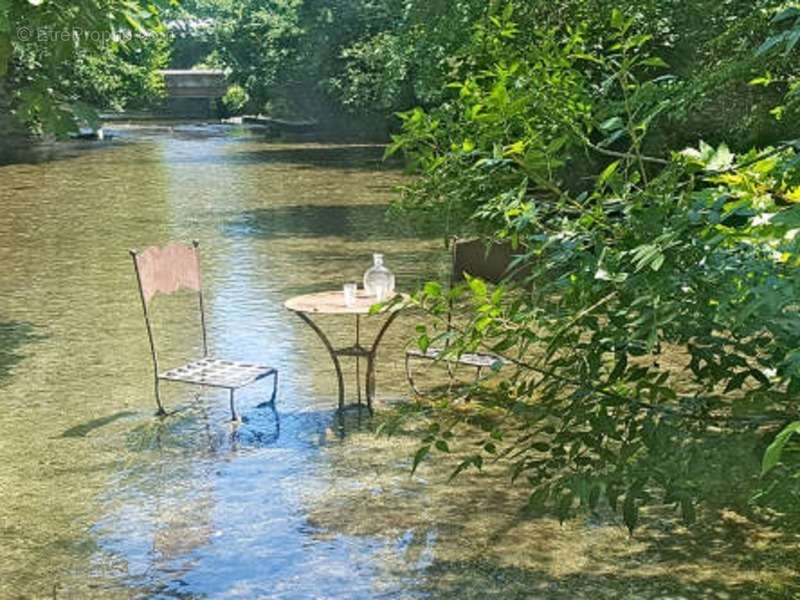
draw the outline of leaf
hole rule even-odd
[[[435,444],[436,449],[444,453],[449,453],[450,451],[449,447],[446,441],[442,440],[438,440]]]
[[[766,87],[772,84],[774,80],[773,79],[771,73],[766,73],[765,75],[755,78],[749,81],[749,85],[758,86],[762,86]]]
[[[661,68],[669,68],[669,64],[661,58],[657,56],[653,56],[645,59],[640,63],[647,66]]]
[[[126,21],[132,30],[142,34],[146,34],[146,30],[138,18],[134,14],[125,12],[124,17]]]
[[[762,467],[761,474],[764,475],[777,465],[780,462],[783,451],[783,449],[793,434],[800,434],[800,421],[788,424],[776,437],[765,452],[762,461]]]
[[[795,18],[800,17],[800,8],[794,7],[789,7],[777,13],[772,19],[772,23],[777,23]]]
[[[604,185],[617,171],[620,165],[620,161],[616,160],[608,165],[603,171],[598,178],[597,185],[600,186]]]
[[[484,316],[479,319],[475,322],[475,328],[479,333],[483,333],[492,323],[493,321],[492,317],[488,316]]]
[[[487,287],[485,282],[479,278],[470,278],[468,281],[470,288],[475,295],[479,297],[487,297]]]
[[[574,60],[584,60],[596,63],[602,65],[605,63],[601,59],[595,56],[589,54],[583,53],[576,53],[571,55],[570,54],[570,58]]]
[[[503,151],[503,155],[507,157],[517,155],[524,153],[526,144],[525,140],[518,140],[512,144],[505,147]]]
[[[665,255],[662,253],[658,253],[653,260],[650,265],[651,269],[656,272],[659,271],[665,260]]]
[[[626,44],[625,44],[628,48],[641,47],[647,42],[652,39],[652,35],[648,34],[640,34],[629,38],[626,40]]]
[[[624,18],[622,12],[618,8],[614,8],[611,15],[611,26],[616,29],[621,30],[624,26]]]
[[[772,50],[776,46],[785,40],[783,35],[777,35],[767,38],[755,52],[756,56],[760,56],[765,54]]]
[[[628,133],[624,128],[620,128],[612,133],[612,134],[603,140],[598,144],[599,147],[604,148],[609,147],[622,137]]]
[[[723,143],[715,151],[707,166],[707,169],[713,171],[717,171],[725,169],[729,167],[733,164],[734,154],[729,149],[727,145]]]
[[[778,225],[790,228],[800,227],[800,206],[793,206],[793,207],[783,210],[774,216],[769,222],[773,225]]]
[[[800,26],[797,29],[790,33],[786,39],[786,43],[784,49],[784,56],[788,55],[794,48],[800,40]]]
[[[418,346],[423,353],[426,353],[430,346],[430,337],[426,334],[421,334],[417,340]]]
[[[613,131],[624,127],[624,123],[621,117],[616,116],[610,118],[603,122],[599,125],[599,129],[605,132]]]
[[[439,298],[442,293],[442,287],[440,283],[436,282],[426,282],[423,288],[423,291],[426,296],[433,298]]]
[[[482,458],[478,455],[474,455],[467,458],[461,462],[451,474],[449,478],[448,477],[448,482],[452,482],[460,473],[471,466],[475,466],[479,470],[481,470],[483,462]]]
[[[425,458],[429,454],[431,447],[430,445],[424,445],[419,448],[415,454],[413,461],[412,472],[411,470],[412,476],[417,469],[419,465]]]

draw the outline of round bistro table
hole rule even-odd
[[[370,347],[366,347],[361,344],[360,321],[361,317],[370,315],[371,308],[376,302],[376,297],[367,295],[363,290],[358,290],[355,301],[350,307],[345,305],[343,291],[329,291],[302,295],[291,298],[284,303],[285,308],[293,312],[312,328],[319,337],[330,355],[335,368],[338,384],[338,396],[339,412],[345,408],[345,391],[343,374],[339,358],[344,356],[356,358],[357,396],[359,408],[362,404],[360,365],[360,358],[366,358],[367,364],[365,387],[365,394],[369,411],[372,412],[372,402],[375,391],[375,363],[378,347],[386,331],[400,312],[400,307],[385,307],[375,315],[388,315]],[[310,315],[355,315],[355,345],[336,349],[322,330],[312,319]]]

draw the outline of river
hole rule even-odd
[[[382,147],[365,144],[278,143],[236,126],[168,124],[119,128],[110,142],[63,145],[43,156],[29,156],[0,167],[0,598],[415,598],[616,597],[621,588],[635,596],[675,592],[669,560],[653,559],[652,540],[632,540],[618,523],[523,519],[525,485],[512,486],[499,468],[447,482],[452,463],[425,465],[412,478],[409,465],[418,442],[415,435],[379,436],[375,423],[408,395],[401,358],[419,317],[404,315],[390,330],[379,354],[377,420],[349,415],[343,425],[335,418],[336,391],[332,362],[311,330],[282,306],[292,295],[334,288],[361,277],[375,251],[383,252],[403,291],[446,271],[447,257],[440,240],[414,238],[385,217],[387,205],[407,179],[396,166],[382,162]],[[191,238],[200,240],[211,346],[217,355],[269,364],[281,371],[276,413],[260,405],[270,384],[247,387],[237,402],[245,422],[231,425],[225,395],[176,384],[164,385],[166,406],[180,411],[164,420],[155,417],[149,352],[129,249]],[[155,326],[164,361],[176,362],[201,351],[193,296],[181,294],[154,300]],[[709,554],[684,578],[701,580],[694,592],[737,589],[748,581],[703,582],[702,569],[719,561]],[[342,345],[352,339],[353,321],[329,317],[320,322]],[[349,363],[345,372],[352,399],[353,368]]]

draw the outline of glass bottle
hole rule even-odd
[[[395,278],[391,271],[383,265],[383,254],[373,254],[373,266],[368,269],[365,273],[363,279],[364,288],[366,293],[371,296],[377,296],[381,300],[393,294],[395,286]]]

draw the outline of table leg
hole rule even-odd
[[[356,356],[356,378],[357,400],[359,407],[359,411],[362,404],[361,382],[360,367],[360,356]],[[355,316],[356,322],[356,335],[355,346],[360,348],[360,315],[356,314]]]
[[[334,364],[336,371],[338,386],[338,403],[340,412],[344,407],[344,399],[345,393],[343,376],[340,362],[336,351],[325,334],[320,328],[307,314],[300,312],[295,313],[314,330],[328,351]]]
[[[369,411],[372,412],[372,402],[374,397],[376,384],[375,381],[375,367],[377,352],[381,341],[388,328],[399,314],[399,311],[393,311],[388,317],[379,331],[369,351],[367,358],[366,389],[367,403]]]

